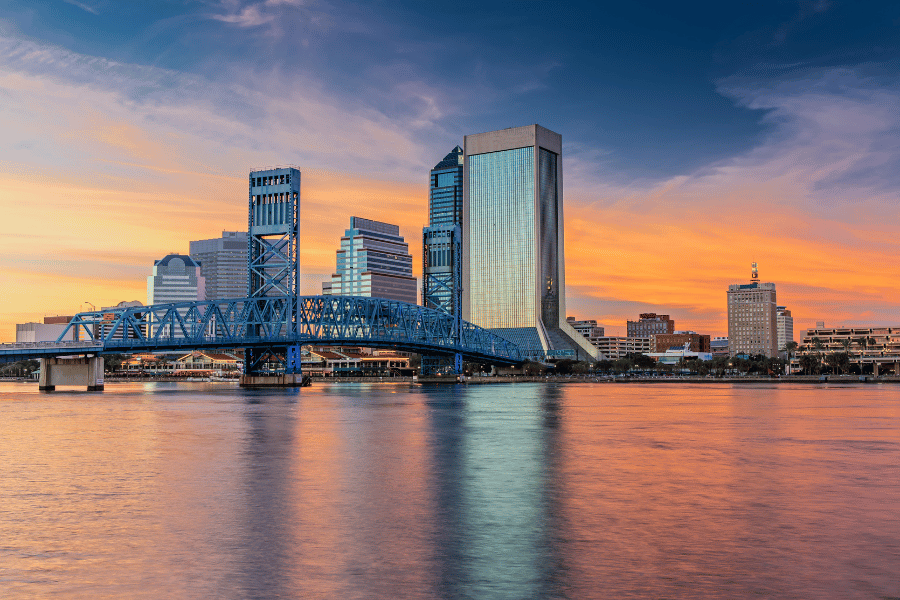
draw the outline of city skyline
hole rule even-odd
[[[141,297],[149,263],[170,252],[188,253],[187,242],[246,227],[246,172],[259,165],[293,162],[304,172],[300,249],[301,291],[313,294],[332,268],[334,244],[352,213],[398,224],[411,247],[414,273],[421,273],[419,232],[427,222],[428,170],[465,135],[539,121],[566,139],[566,261],[568,314],[579,319],[597,319],[611,334],[640,312],[669,313],[683,328],[721,336],[727,328],[724,286],[744,282],[748,263],[759,262],[765,280],[778,283],[779,301],[790,306],[798,331],[822,321],[832,325],[896,325],[900,302],[896,299],[898,218],[890,210],[898,201],[900,80],[896,73],[896,8],[883,3],[804,2],[709,12],[654,4],[640,20],[627,7],[607,8],[610,23],[588,36],[603,11],[570,4],[571,19],[585,21],[557,46],[524,59],[511,52],[491,52],[539,24],[558,34],[569,24],[537,7],[528,8],[490,40],[484,33],[499,22],[500,5],[460,6],[444,16],[442,36],[429,42],[425,26],[438,16],[424,8],[371,11],[372,28],[350,4],[306,5],[290,2],[169,3],[155,12],[104,2],[13,4],[0,27],[0,119],[8,136],[1,148],[0,204],[8,216],[0,230],[0,340],[13,340],[15,324],[72,312],[87,301],[99,306]],[[492,62],[439,62],[455,34]],[[656,36],[657,44],[629,52],[624,42]],[[272,94],[283,70],[296,77]],[[336,39],[350,35],[350,51],[339,51]],[[362,48],[373,48],[370,61],[353,57]],[[260,51],[258,60],[242,55],[251,46]]]

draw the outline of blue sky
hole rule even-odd
[[[900,2],[783,1],[744,3],[359,2],[300,0],[197,0],[167,1],[63,0],[0,2],[0,195],[9,214],[25,220],[59,215],[26,251],[14,219],[0,224],[0,267],[26,278],[69,277],[100,303],[137,298],[148,264],[161,253],[245,224],[243,179],[251,166],[296,163],[304,170],[304,220],[316,224],[303,249],[307,292],[332,270],[335,243],[353,211],[398,221],[416,256],[417,230],[425,221],[425,172],[465,135],[536,122],[561,133],[564,139],[568,303],[578,317],[603,319],[613,332],[637,311],[669,312],[687,326],[723,334],[724,286],[744,279],[751,259],[759,262],[803,325],[822,319],[847,323],[899,322],[895,267],[900,184]],[[0,324],[56,305],[30,305],[31,287],[7,285],[0,304]],[[52,201],[31,184],[50,174],[57,191]],[[126,218],[151,213],[158,224]]]

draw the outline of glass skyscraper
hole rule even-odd
[[[430,175],[429,226],[423,229],[423,305],[453,315],[458,314],[460,302],[461,242],[462,201],[463,193],[463,148],[457,146],[432,169]]]
[[[430,172],[429,226],[455,225],[462,222],[463,182],[463,148],[457,146],[449,153]]]
[[[597,357],[596,349],[565,321],[562,196],[561,135],[536,125],[530,125],[465,137],[463,200],[463,318],[475,324],[495,331],[521,347],[535,358],[564,357],[587,359]]]

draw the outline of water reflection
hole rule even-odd
[[[548,462],[555,454],[559,396],[556,390],[539,386],[522,389],[523,395],[498,396],[489,385],[480,389],[438,388],[427,391],[431,430],[432,473],[435,483],[435,554],[440,575],[438,591],[441,598],[547,598],[557,583],[552,532],[553,495],[547,492],[552,483]]]
[[[289,597],[293,588],[293,567],[296,562],[297,543],[293,536],[297,505],[292,484],[295,465],[295,411],[290,409],[289,392],[275,394],[246,391],[244,444],[241,454],[244,476],[240,516],[237,525],[240,536],[235,545],[235,550],[239,555],[236,560],[238,571],[231,597],[254,599]]]
[[[118,598],[624,598],[898,598],[900,575],[900,386],[858,386],[518,385],[417,387],[400,385],[323,385],[298,391],[247,392],[221,385],[110,386],[104,394],[31,394],[28,387],[0,385],[0,593],[4,598],[65,597]]]

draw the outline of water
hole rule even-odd
[[[841,598],[900,598],[900,386],[801,386],[521,384],[441,387],[365,384],[319,385],[301,390],[243,391],[226,384],[109,384],[103,394],[68,391],[40,395],[33,384],[0,384],[0,598],[21,598],[454,598]]]

